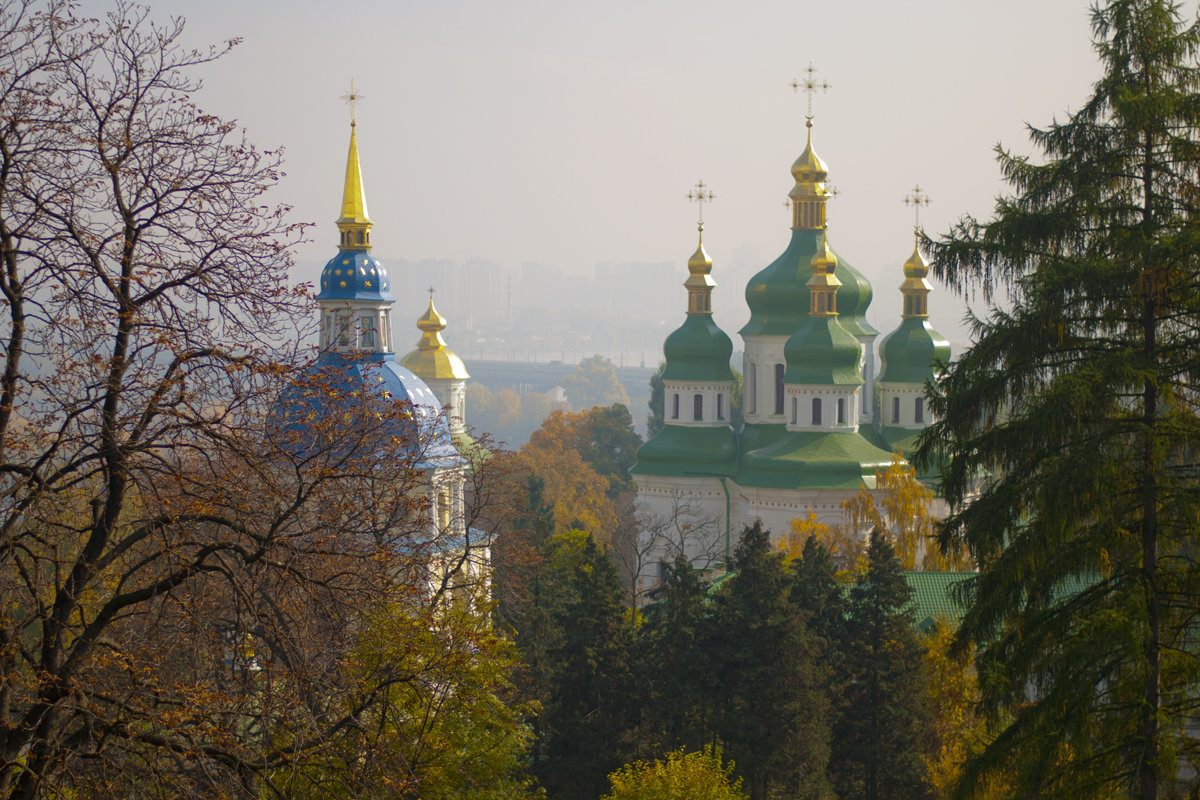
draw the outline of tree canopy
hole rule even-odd
[[[930,403],[937,421],[923,435],[918,458],[929,466],[941,464],[941,484],[952,511],[939,530],[940,544],[947,553],[967,552],[979,568],[959,641],[978,647],[980,690],[998,733],[969,765],[960,792],[967,794],[990,774],[1010,774],[1019,796],[1137,795],[1145,800],[1162,796],[1196,771],[1195,708],[1200,686],[1195,650],[1195,563],[1200,495],[1195,464],[1200,431],[1195,390],[1200,323],[1200,238],[1196,164],[1200,154],[1200,74],[1196,67],[1200,27],[1183,21],[1179,7],[1165,0],[1107,0],[1093,9],[1092,32],[1102,71],[1091,96],[1063,120],[1029,132],[1041,157],[1029,159],[998,148],[1000,167],[1013,192],[998,200],[991,220],[963,219],[942,240],[931,243],[935,272],[958,290],[1005,301],[973,322],[975,343],[949,370]]]

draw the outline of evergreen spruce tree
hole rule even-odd
[[[845,619],[847,611],[843,587],[837,580],[837,566],[830,552],[814,535],[810,535],[805,542],[801,555],[792,562],[793,581],[790,597],[791,601],[803,614],[810,630],[823,640],[823,649],[830,651],[826,661],[833,658],[833,651],[839,647],[845,636]]]
[[[872,531],[867,551],[868,569],[851,590],[846,634],[844,672],[834,733],[831,771],[839,796],[864,800],[921,800],[932,795],[925,777],[924,748],[930,724],[923,678],[923,651],[917,639],[910,610],[911,592],[887,535]]]
[[[762,800],[779,792],[795,798],[814,798],[826,795],[829,739],[827,698],[815,662],[813,638],[789,598],[792,581],[780,553],[773,551],[769,533],[757,523],[745,529],[733,557],[737,573],[724,583],[713,599],[705,647],[714,660],[712,674],[715,707],[715,733],[725,743],[727,755],[734,761],[752,800]]]
[[[935,271],[961,291],[1006,296],[1005,308],[975,321],[974,343],[938,386],[931,406],[938,421],[927,430],[918,457],[926,465],[942,463],[942,489],[953,510],[938,534],[944,549],[966,549],[980,569],[959,638],[980,648],[979,674],[983,700],[1001,731],[965,772],[964,795],[991,769],[1010,767],[1019,796],[1131,795],[1155,800],[1195,774],[1197,745],[1194,717],[1200,692],[1195,615],[1200,504],[1196,462],[1200,425],[1196,412],[1200,340],[1200,236],[1197,173],[1200,156],[1200,76],[1196,64],[1200,27],[1182,20],[1177,6],[1167,0],[1110,0],[1093,10],[1093,33],[1103,72],[1086,102],[1063,121],[1030,132],[1042,155],[1034,160],[999,150],[999,162],[1014,194],[1000,199],[991,222],[965,218],[933,250]]]
[[[645,610],[645,622],[640,632],[638,662],[642,673],[640,680],[648,689],[647,710],[642,725],[647,743],[655,748],[657,754],[677,749],[698,750],[710,739],[710,703],[706,700],[710,658],[704,647],[706,587],[685,555],[679,554],[673,564],[667,566],[665,581],[651,596],[656,602]]]
[[[561,643],[549,654],[554,664],[553,685],[542,717],[545,757],[534,769],[550,800],[593,800],[605,791],[607,775],[629,760],[637,701],[629,695],[634,689],[629,662],[629,626],[622,600],[624,595],[614,564],[589,535],[583,542],[580,555],[565,590],[568,598],[555,617]]]

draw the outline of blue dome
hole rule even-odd
[[[420,378],[391,359],[390,354],[373,354],[352,358],[325,352],[281,396],[272,412],[271,428],[298,437],[297,447],[303,451],[315,449],[321,445],[306,434],[315,419],[326,419],[349,410],[351,404],[378,398],[407,406],[411,413],[402,413],[396,417],[391,430],[380,431],[391,435],[391,441],[398,444],[418,468],[459,465],[464,462],[452,439],[447,421],[437,397]]]
[[[318,300],[338,300],[395,301],[390,292],[390,280],[383,265],[367,251],[358,249],[340,249],[337,255],[327,263],[322,272]]]

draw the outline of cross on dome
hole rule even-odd
[[[802,89],[807,93],[807,111],[806,118],[810,124],[813,118],[812,105],[813,96],[818,89],[826,93],[833,85],[826,81],[817,82],[815,78],[816,69],[810,61],[805,71],[807,77],[803,80],[795,79],[789,84],[796,93]]]
[[[923,205],[927,206],[931,201],[928,195],[919,185],[915,185],[911,193],[905,197],[903,201],[905,205],[914,207],[914,230],[920,230],[920,219],[919,221],[920,210]]]
[[[705,202],[710,202],[715,198],[715,194],[711,190],[702,180],[699,180],[693,190],[689,191],[687,195],[689,201],[697,203],[699,208],[698,219],[698,224],[701,230],[703,227],[703,206]]]

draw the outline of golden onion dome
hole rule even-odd
[[[821,276],[826,276],[830,279],[827,283],[831,285],[842,285],[834,274],[838,264],[837,258],[828,244],[827,235],[822,235],[816,251],[810,260],[810,264],[814,277]]]
[[[436,310],[431,296],[427,311],[417,320],[417,328],[426,334],[438,334],[446,328],[447,322],[445,318]]]
[[[919,231],[914,231],[914,252],[904,264],[903,270],[906,278],[925,279],[929,272],[929,265],[920,251],[919,245],[920,239]]]
[[[797,184],[807,184],[824,182],[828,177],[828,167],[815,152],[812,145],[812,123],[811,119],[806,122],[808,133],[806,148],[793,164],[791,169],[791,173]]]
[[[427,311],[417,320],[417,327],[423,332],[416,349],[408,353],[400,360],[401,364],[423,379],[428,380],[434,379],[465,380],[470,377],[464,363],[460,357],[447,347],[441,335],[447,324],[446,320],[436,309],[431,296]]]
[[[713,267],[713,263],[703,246],[702,235],[703,226],[701,225],[699,229],[701,233],[697,249],[688,260],[688,270],[691,275],[707,275],[711,273]]]

